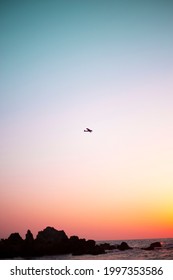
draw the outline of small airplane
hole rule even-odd
[[[92,130],[88,128],[87,128],[83,131],[86,132],[90,132],[91,134]]]

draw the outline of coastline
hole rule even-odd
[[[69,238],[63,230],[57,230],[52,227],[46,227],[43,231],[39,231],[35,239],[34,239],[30,230],[27,231],[25,239],[22,239],[19,233],[13,233],[6,239],[2,239],[0,242],[0,259],[173,259],[173,238],[144,239],[126,240],[105,240],[99,241],[82,239],[77,236],[70,236]]]

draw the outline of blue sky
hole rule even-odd
[[[0,64],[0,107],[1,151],[1,165],[2,199],[15,190],[14,206],[20,205],[19,200],[22,190],[24,195],[28,195],[28,206],[23,205],[24,213],[29,209],[34,191],[36,197],[42,191],[44,199],[51,193],[55,196],[61,194],[62,200],[68,195],[76,197],[76,212],[74,211],[74,219],[78,220],[77,210],[81,209],[82,202],[87,207],[85,200],[91,196],[96,200],[97,194],[101,194],[100,208],[104,200],[109,201],[108,192],[113,197],[118,195],[128,201],[130,193],[135,204],[138,196],[144,199],[158,191],[158,202],[156,208],[161,209],[161,197],[164,189],[165,195],[164,204],[173,194],[170,187],[173,181],[172,171],[173,115],[173,86],[172,82],[173,70],[173,32],[172,1],[92,1],[1,1],[0,16],[1,29]],[[83,134],[84,127],[90,127],[94,130],[92,135]],[[14,228],[3,221],[4,234]],[[113,206],[113,200],[110,199],[110,208],[107,215],[116,211]],[[64,217],[63,223],[71,233],[72,229],[68,227],[68,217]],[[10,203],[7,198],[7,203],[1,211],[7,211]],[[40,225],[49,222],[42,217]],[[121,206],[117,207],[118,211],[124,213]],[[85,194],[80,203],[77,198]],[[61,212],[65,208],[61,204]],[[21,230],[25,230],[25,224]]]

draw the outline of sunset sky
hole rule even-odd
[[[29,228],[35,234],[47,226],[52,226],[59,230],[64,230],[68,236],[75,235],[87,239],[92,238],[96,240],[173,237],[173,15],[173,0],[146,1],[84,0],[0,1],[0,158],[0,238],[6,238],[13,232],[19,232],[23,238]],[[87,127],[93,129],[92,133],[82,132]]]

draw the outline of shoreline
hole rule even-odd
[[[108,252],[114,251],[116,250],[121,252],[124,251],[129,251],[133,250],[137,248],[141,250],[150,251],[156,250],[162,248],[162,241],[166,240],[165,238],[153,239],[143,239],[143,242],[141,239],[121,240],[102,240],[96,241],[91,239],[87,240],[84,238],[80,238],[77,236],[70,236],[69,238],[63,230],[56,230],[55,228],[47,226],[43,231],[39,231],[35,239],[34,239],[33,235],[29,229],[26,234],[25,239],[22,239],[19,233],[13,233],[6,239],[2,239],[0,242],[0,259],[18,258],[37,258],[45,256],[62,255],[66,255],[71,254],[72,256],[93,255],[91,256],[104,255]],[[134,242],[139,243],[137,247],[134,247]],[[148,240],[148,244],[144,244],[146,240]]]

